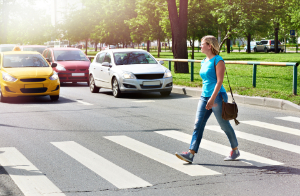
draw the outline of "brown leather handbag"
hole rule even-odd
[[[236,103],[235,102],[233,95],[232,90],[230,86],[229,80],[226,68],[225,66],[225,69],[227,77],[230,90],[232,98],[232,103],[224,102],[223,96],[222,99],[222,118],[225,120],[234,120],[236,125],[240,124],[238,120],[236,119],[238,116],[238,108]],[[214,67],[216,66],[215,64]],[[216,68],[215,69],[216,71]]]

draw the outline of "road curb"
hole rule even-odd
[[[244,96],[242,95],[234,94],[234,98],[237,104],[238,103],[253,105],[257,105],[260,106],[273,108],[285,110],[300,112],[300,106],[289,101],[284,100],[264,97]],[[172,93],[175,93],[187,95],[196,97],[200,97],[202,92],[202,88],[193,87],[173,86]],[[227,92],[229,100],[230,101],[232,101],[231,94]]]

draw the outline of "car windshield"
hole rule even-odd
[[[136,52],[115,52],[114,55],[115,64],[117,65],[121,65],[138,64],[157,64],[156,60],[152,58],[149,54],[145,52],[138,51]]]
[[[14,46],[8,46],[4,47],[0,47],[0,52],[11,51],[13,50]]]
[[[46,48],[47,47],[23,47],[23,51],[36,51],[42,54],[43,52]]]
[[[56,61],[89,61],[89,60],[82,51],[78,50],[54,50],[54,57]]]
[[[5,54],[3,57],[3,67],[8,68],[12,68],[29,67],[49,67],[49,65],[44,59],[41,55],[37,54]]]

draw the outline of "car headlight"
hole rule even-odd
[[[136,78],[134,74],[130,72],[124,72],[123,74],[123,78],[126,79],[136,79]]]
[[[171,71],[167,69],[164,74],[164,78],[167,78],[172,77]]]
[[[52,76],[49,77],[50,80],[57,80],[59,78],[57,72],[54,72]]]
[[[18,80],[17,79],[7,73],[3,72],[2,71],[2,76],[4,81],[14,82]]]
[[[65,67],[61,66],[62,65],[57,65],[56,70],[61,71],[66,71]]]

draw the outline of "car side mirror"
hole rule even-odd
[[[51,66],[52,68],[57,67],[57,63],[52,63]]]
[[[112,68],[111,67],[113,66],[109,64],[111,63],[106,62],[103,62],[102,65],[103,66]]]
[[[159,61],[159,62],[162,66],[164,63],[164,61]]]

